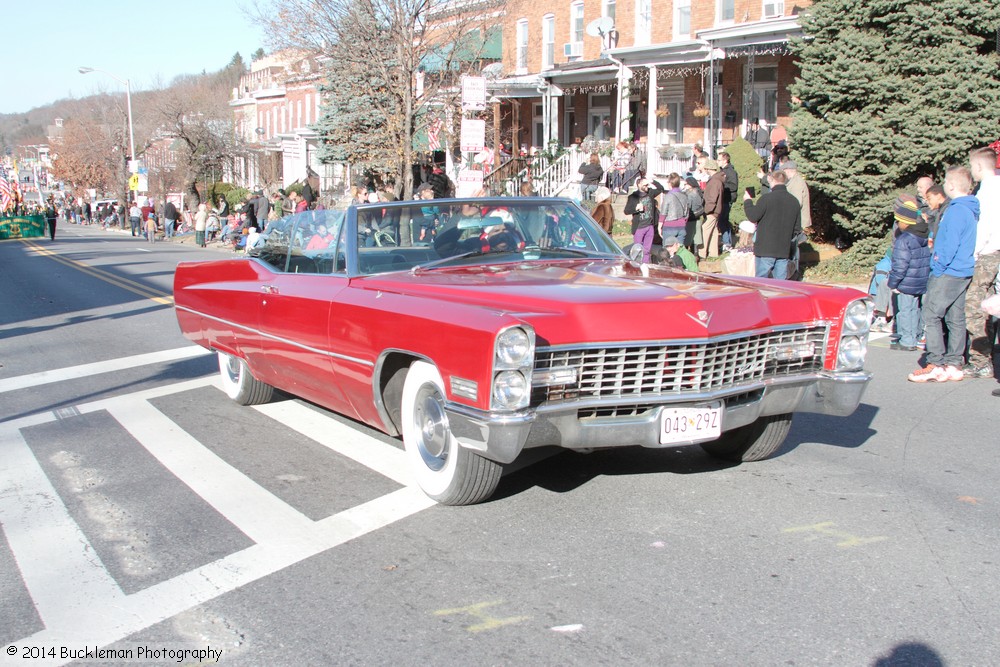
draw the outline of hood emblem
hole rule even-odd
[[[707,329],[712,318],[713,314],[703,310],[698,312],[696,316],[690,313],[686,313],[687,316],[697,323],[703,326]]]

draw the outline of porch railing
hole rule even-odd
[[[543,196],[568,196],[574,198],[581,198],[579,167],[589,159],[590,153],[575,145],[569,147],[559,158],[550,161],[542,156],[514,157],[505,162],[484,178],[484,189],[492,196],[518,196],[522,184],[530,181],[536,194]],[[691,169],[691,146],[679,145],[653,149],[652,156],[647,156],[644,146],[640,146],[631,162],[628,175],[634,178],[635,172],[640,171],[657,179],[674,172],[684,175]],[[605,155],[599,158],[606,175],[612,167],[612,157]]]

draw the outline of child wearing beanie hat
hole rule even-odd
[[[898,231],[893,245],[892,262],[887,284],[894,294],[896,315],[895,321],[898,340],[890,345],[892,350],[917,351],[918,340],[923,329],[920,307],[921,296],[926,293],[930,273],[931,251],[928,242],[928,225],[920,216],[915,198],[910,195],[901,195],[894,204],[893,212]]]
[[[893,210],[895,222],[901,225],[907,225],[914,224],[921,220],[916,200],[910,195],[900,195],[894,204]]]

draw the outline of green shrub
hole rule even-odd
[[[763,160],[757,153],[751,144],[742,138],[736,138],[725,150],[730,156],[730,162],[737,172],[739,179],[739,184],[736,195],[736,201],[732,206],[729,219],[734,228],[746,218],[743,203],[743,193],[746,188],[752,187],[760,193],[761,188],[757,173],[762,168]]]
[[[845,252],[838,256],[822,262],[814,267],[806,268],[804,274],[804,279],[808,281],[824,282],[848,279],[863,279],[870,276],[875,266],[883,257],[891,244],[891,234],[884,237],[872,237],[861,239]]]
[[[231,209],[236,209],[244,203],[246,197],[249,193],[248,189],[234,187],[226,192],[224,195]]]
[[[213,204],[219,200],[217,199],[221,196],[225,197],[230,190],[234,187],[232,184],[224,182],[215,182],[208,186],[206,194],[206,200],[209,204]]]

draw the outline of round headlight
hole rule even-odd
[[[527,397],[528,385],[524,375],[516,371],[505,371],[496,375],[493,384],[493,395],[496,407],[510,409],[521,407],[527,404]]]
[[[866,355],[866,343],[861,337],[855,336],[846,336],[841,339],[838,355],[838,365],[844,368],[858,368],[862,366]]]
[[[496,356],[505,365],[517,366],[524,365],[530,362],[531,348],[531,339],[523,329],[515,327],[504,331],[497,337],[496,346]]]
[[[869,327],[871,314],[869,308],[869,302],[863,300],[859,300],[851,303],[845,314],[844,323],[844,327],[845,331],[856,332],[864,331]]]

